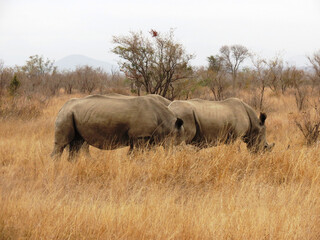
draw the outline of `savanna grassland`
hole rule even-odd
[[[0,120],[0,239],[320,239],[320,148],[317,143],[309,147],[304,144],[304,138],[292,120],[292,112],[296,112],[294,96],[275,96],[269,93],[266,97],[269,107],[267,123],[267,141],[276,143],[274,151],[263,154],[250,154],[242,142],[205,149],[198,151],[190,146],[182,146],[165,149],[159,147],[154,150],[127,155],[127,148],[110,151],[102,151],[90,147],[92,159],[87,159],[83,153],[76,162],[68,162],[66,152],[60,161],[54,162],[49,156],[52,150],[54,134],[54,121],[59,109],[70,96],[64,95],[54,97],[44,106],[38,107],[37,103],[25,113],[36,117],[8,117]]]

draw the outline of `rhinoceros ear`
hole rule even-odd
[[[260,113],[260,118],[259,116],[260,121],[260,125],[264,125],[265,121],[267,117],[267,115],[265,113],[261,112]]]
[[[179,118],[178,117],[175,123],[175,127],[178,129],[180,129],[183,124],[183,120]]]

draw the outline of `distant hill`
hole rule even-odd
[[[63,58],[55,62],[55,66],[57,66],[59,70],[74,70],[78,67],[87,65],[92,67],[95,68],[101,68],[105,71],[110,73],[112,69],[117,69],[117,66],[114,65],[104,61],[98,60],[82,55],[70,55],[68,56]]]

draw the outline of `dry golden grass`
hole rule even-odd
[[[231,145],[224,145],[199,151],[187,146],[165,150],[160,147],[153,151],[137,153],[133,156],[127,156],[127,148],[110,151],[102,151],[90,148],[93,159],[87,159],[81,155],[75,163],[68,163],[66,153],[59,162],[53,162],[49,156],[53,146],[54,122],[57,112],[69,96],[61,96],[50,101],[40,117],[29,120],[9,119],[0,121],[0,239],[320,239],[320,150],[318,145],[307,147],[303,145],[303,137],[288,117],[289,113],[295,110],[293,97],[273,97],[269,100],[275,108],[275,112],[270,113],[266,122],[268,129],[268,141],[277,143],[272,153],[254,155],[248,153],[244,144],[239,141]]]

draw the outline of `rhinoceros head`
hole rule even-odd
[[[260,113],[259,122],[258,124],[254,123],[250,123],[252,124],[250,133],[245,137],[245,141],[247,144],[248,149],[249,149],[254,152],[265,151],[271,151],[275,144],[274,143],[270,144],[269,145],[266,139],[266,130],[265,121],[267,117],[268,116],[264,113]]]

